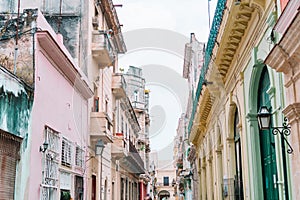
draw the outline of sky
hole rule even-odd
[[[127,47],[127,53],[119,57],[119,67],[126,69],[131,65],[142,68],[144,76],[146,80],[146,88],[150,90],[150,100],[149,104],[150,118],[150,143],[151,151],[158,153],[159,160],[172,160],[173,142],[175,136],[179,118],[184,111],[185,113],[188,96],[188,83],[182,76],[184,57],[184,45],[189,42],[191,32],[195,34],[199,42],[207,42],[209,34],[208,0],[186,0],[182,1],[176,0],[114,0],[114,5],[122,4],[122,7],[116,7],[124,38],[125,43]],[[212,22],[215,6],[218,0],[211,0],[210,5],[211,20]]]
[[[136,29],[143,28],[158,28],[172,30],[182,34],[188,37],[191,32],[195,33],[197,38],[201,42],[206,42],[208,37],[209,32],[208,13],[208,1],[206,0],[159,0],[113,0],[114,4],[122,4],[122,7],[116,7],[117,12],[119,17],[120,24],[123,24],[122,31],[124,32]],[[211,22],[213,17],[214,11],[213,11],[216,4],[217,0],[211,0],[210,3]]]

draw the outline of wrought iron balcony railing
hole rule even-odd
[[[223,16],[226,5],[226,0],[218,0],[218,1],[215,12],[213,21],[208,40],[205,52],[205,55],[204,64],[201,70],[201,72],[197,88],[195,97],[193,101],[191,117],[188,126],[188,133],[190,134],[194,119],[197,106],[200,96],[203,85],[207,71],[208,71],[210,61],[211,61],[212,52],[214,48],[219,31]]]
[[[122,159],[120,159],[120,165],[124,168],[129,172],[135,174],[141,174],[145,173],[144,164],[144,163],[137,150],[133,144],[130,140],[128,140],[129,148],[128,156],[127,156]]]

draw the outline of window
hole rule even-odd
[[[96,112],[99,112],[99,97],[95,97],[94,100],[94,110],[92,111]]]
[[[124,136],[124,125],[123,116],[121,116],[121,134],[122,132]]]
[[[108,110],[108,99],[105,99],[105,111],[107,114]]]
[[[138,102],[138,91],[136,89],[134,92],[134,102]]]
[[[235,199],[237,200],[241,200],[244,199],[243,196],[243,189],[242,170],[242,160],[241,145],[239,129],[239,120],[238,109],[236,108],[234,120],[234,131],[235,149],[235,156],[236,172],[234,182]]]
[[[121,200],[124,200],[125,190],[125,185],[124,180],[122,177],[120,183],[121,181],[121,188],[120,192]]]
[[[169,177],[163,177],[163,185],[165,186],[169,186]]]
[[[43,162],[43,166],[42,177],[43,177],[41,189],[41,200],[52,200],[56,199],[57,190],[58,184],[58,180],[59,152],[59,142],[60,140],[58,132],[57,132],[50,128],[46,126],[44,131],[45,135],[45,140],[49,145],[47,150],[44,155]]]
[[[84,164],[84,152],[78,145],[76,148],[75,163],[76,166],[83,168]]]
[[[64,137],[62,143],[62,148],[61,163],[63,166],[67,166],[70,167],[71,165],[71,142],[67,140]]]
[[[83,177],[79,176],[75,176],[75,200],[83,200],[84,194],[84,182]]]

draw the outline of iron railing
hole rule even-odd
[[[193,125],[193,121],[195,116],[196,109],[198,104],[201,92],[203,83],[204,83],[205,77],[209,67],[209,64],[211,60],[212,52],[214,48],[219,31],[223,16],[226,5],[226,1],[228,0],[218,0],[218,1],[215,12],[213,21],[208,40],[205,52],[204,64],[201,70],[201,72],[197,88],[195,97],[193,101],[191,117],[188,126],[188,132],[190,136],[191,129]]]
[[[132,156],[132,157],[141,168],[143,168],[144,164],[144,163],[137,150],[133,143],[129,140],[129,148],[130,156]]]

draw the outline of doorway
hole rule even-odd
[[[276,162],[275,141],[274,136],[269,128],[269,130],[260,130],[259,134],[260,146],[261,162],[262,174],[263,186],[264,200],[278,200],[279,198],[277,183],[277,171]],[[269,95],[267,92],[270,87],[270,81],[268,73],[267,67],[265,66],[262,72],[259,83],[258,96],[258,104],[257,112],[261,106],[266,106],[271,109],[271,104]]]

